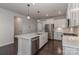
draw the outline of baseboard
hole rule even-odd
[[[12,44],[15,42],[8,42],[10,43],[0,44],[0,48],[1,47]]]

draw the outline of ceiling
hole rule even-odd
[[[62,15],[60,16],[65,15],[66,15],[67,7],[67,3],[38,3],[34,4],[30,3],[30,7],[29,10],[30,16],[36,19],[41,18],[47,18],[52,17],[59,16]],[[27,16],[28,11],[26,10],[28,10],[27,3],[0,3],[0,8],[2,8],[10,10],[18,13],[23,15]],[[37,13],[38,10],[40,10],[40,14]],[[46,15],[47,13],[47,17]]]

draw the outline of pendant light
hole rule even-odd
[[[37,11],[38,15],[38,19],[40,19],[40,11],[39,10]]]
[[[40,11],[38,9],[37,14],[38,12],[38,18],[37,22],[40,22],[40,19],[39,21],[40,17],[39,18],[40,14]]]
[[[27,19],[28,19],[32,18],[29,16],[29,10],[30,4],[27,4],[28,10],[28,14]]]

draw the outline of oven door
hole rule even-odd
[[[37,53],[39,48],[39,36],[32,38],[32,42],[31,40],[32,44],[32,55]]]

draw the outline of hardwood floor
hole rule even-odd
[[[17,40],[15,38],[14,43],[14,44],[7,45],[2,47],[0,47],[0,55],[17,55]]]
[[[63,53],[62,45],[62,41],[54,40],[49,40],[49,41],[38,53],[38,55],[62,55]]]
[[[0,55],[16,55],[17,53],[17,52],[16,48],[14,44],[10,44],[12,45],[8,45],[6,46],[0,47]]]
[[[40,50],[37,54],[38,55],[62,55],[63,54],[62,50],[63,52],[62,45],[62,41],[54,40],[49,40],[49,42],[41,49]],[[17,41],[16,39],[14,44],[13,44],[1,47],[0,48],[0,55],[17,55]]]

